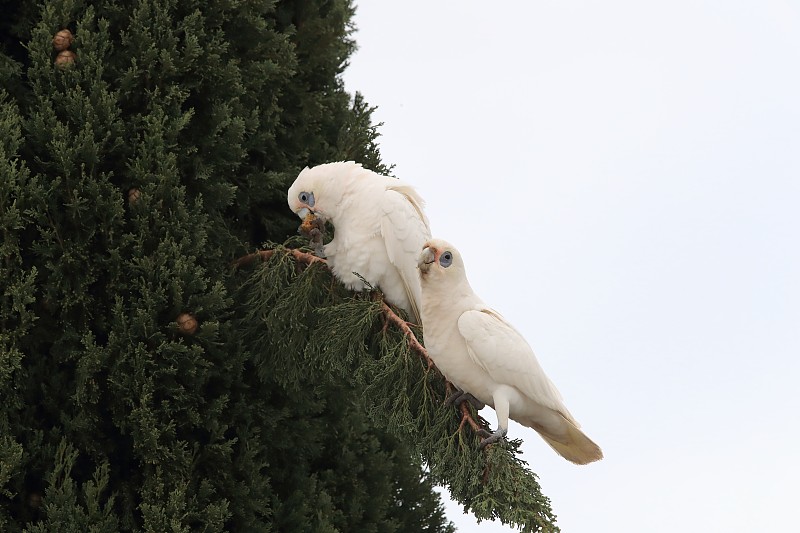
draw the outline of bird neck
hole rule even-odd
[[[459,316],[467,310],[485,307],[481,299],[475,294],[465,277],[464,279],[457,283],[448,283],[439,285],[436,290],[427,290],[423,286],[422,297],[422,314],[423,324],[425,324],[425,315],[434,314],[438,317]]]

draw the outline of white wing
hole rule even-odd
[[[420,313],[421,291],[417,268],[417,259],[424,245],[431,237],[428,220],[423,211],[424,202],[413,188],[406,185],[399,184],[388,188],[381,202],[382,213],[381,222],[381,232],[390,262],[398,269],[415,318],[420,324]]]
[[[486,371],[496,382],[514,386],[527,397],[536,402],[559,412],[571,422],[576,423],[564,405],[562,397],[554,385],[545,374],[527,341],[499,313],[487,308],[482,310],[470,310],[462,314],[458,321],[458,327],[467,344],[469,354],[475,363]]]

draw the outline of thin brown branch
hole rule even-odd
[[[407,322],[399,316],[384,302],[382,302],[382,309],[388,320],[399,328],[406,336],[410,347],[425,359],[429,370],[435,366],[432,360],[429,356],[426,350],[417,339]]]
[[[261,250],[236,259],[233,263],[234,268],[250,264],[259,257],[262,261],[266,261],[272,257],[277,250],[273,249],[268,250]],[[297,261],[310,265],[319,262],[327,265],[327,261],[310,253],[304,252],[297,249],[285,249],[285,251],[288,255],[292,255]]]
[[[457,405],[457,409],[461,417],[459,427],[460,432],[468,422],[476,437],[480,438],[481,436],[479,432],[485,429],[482,424],[478,423],[471,415],[471,411],[469,407],[470,401],[462,399]],[[445,403],[447,404],[451,402],[455,396],[464,394],[460,390],[455,387],[451,382],[445,379],[445,384],[446,398]],[[484,422],[479,416],[478,419]]]
[[[462,402],[459,407],[462,415],[462,419],[460,424],[459,429],[463,428],[465,422],[469,424],[473,431],[476,433],[481,429],[480,425],[475,421],[471,415],[468,404],[468,402]]]

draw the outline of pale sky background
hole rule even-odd
[[[581,468],[559,458],[533,431],[513,424],[509,434],[524,439],[524,457],[538,474],[564,532],[800,532],[797,514],[800,485],[800,62],[800,3],[785,1],[458,1],[359,1],[355,19],[359,49],[344,77],[348,91],[361,91],[378,110],[373,118],[383,122],[381,148],[385,161],[396,164],[395,175],[417,186],[427,202],[433,233],[454,243],[462,251],[473,288],[521,330],[587,433],[604,448],[605,460]],[[455,503],[447,503],[448,514],[463,533],[512,531],[499,523],[476,522]],[[495,426],[494,411],[481,412]]]

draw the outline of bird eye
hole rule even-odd
[[[310,192],[304,192],[299,193],[298,199],[303,203],[310,207],[314,207],[315,200],[314,198],[314,194]]]
[[[442,267],[446,268],[450,266],[452,263],[452,253],[448,251],[446,251],[440,256],[439,263]]]

